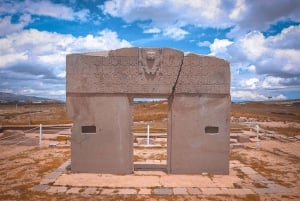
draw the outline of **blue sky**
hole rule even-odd
[[[294,99],[300,97],[300,0],[274,0],[270,1],[252,0],[152,0],[109,0],[105,1],[93,0],[66,0],[60,1],[42,0],[27,0],[23,1],[9,0],[0,0],[0,91],[28,95],[32,95],[65,100],[65,55],[71,53],[107,50],[133,46],[146,47],[169,47],[200,54],[212,55],[226,59],[231,63],[231,77],[232,81],[231,92],[232,99],[236,101],[266,100],[271,96],[273,100]]]

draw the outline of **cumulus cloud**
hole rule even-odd
[[[261,32],[253,31],[239,38],[235,41],[229,41],[226,39],[221,40],[215,39],[214,43],[210,44],[210,49],[213,55],[220,56],[229,60],[231,63],[233,70],[242,69],[242,71],[246,69],[248,73],[257,73],[257,76],[262,76],[262,80],[264,80],[261,86],[264,88],[274,88],[291,86],[293,82],[296,86],[300,75],[300,50],[297,37],[300,31],[300,26],[290,26],[290,27],[282,30],[282,32],[274,36],[266,37]],[[233,79],[239,79],[239,77],[233,77]],[[246,84],[245,80],[242,84]]]
[[[75,37],[71,35],[65,35],[32,29],[22,31],[18,34],[14,33],[0,39],[0,74],[2,82],[0,84],[0,89],[11,89],[19,92],[26,89],[29,94],[31,88],[36,93],[44,89],[48,96],[52,94],[48,91],[55,89],[60,90],[64,90],[65,86],[65,57],[68,53],[116,49],[118,48],[131,46],[128,41],[119,39],[117,33],[106,29],[101,31],[96,35],[88,35],[79,37]],[[15,80],[19,80],[16,84]],[[35,95],[34,93],[30,93],[31,95]]]
[[[150,20],[152,26],[162,30],[163,36],[168,36],[174,39],[183,39],[188,32],[182,28],[189,24],[208,27],[215,25],[218,27],[223,27],[228,26],[228,22],[222,19],[226,19],[227,13],[222,11],[220,0],[212,0],[208,2],[203,0],[188,0],[184,1],[168,0],[141,1],[135,0],[129,1],[117,0],[113,0],[107,1],[101,6],[102,11],[106,14],[116,17],[121,17],[127,22]],[[175,31],[174,35],[172,31]]]
[[[224,58],[230,61],[231,65],[232,79],[232,89],[235,94],[233,97],[240,98],[244,95],[244,97],[254,100],[255,98],[262,99],[261,95],[250,91],[245,92],[242,90],[258,90],[264,94],[271,90],[282,90],[280,91],[297,90],[300,86],[300,46],[298,41],[298,37],[300,33],[300,25],[296,26],[291,26],[282,30],[281,32],[276,35],[267,37],[258,31],[252,31],[234,40],[222,39],[215,39],[214,41],[210,46],[211,54]]]
[[[200,47],[208,47],[212,44],[208,41],[201,41],[196,44]]]
[[[26,0],[24,1],[0,1],[1,5],[0,9],[0,13],[4,14],[8,14],[23,13],[32,15],[47,16],[60,19],[67,20],[75,20],[86,21],[88,18],[89,14],[89,10],[85,9],[80,10],[78,11],[74,11],[73,9],[62,4],[57,4],[50,1],[39,0],[39,1]]]
[[[17,22],[13,23],[12,22],[12,17],[10,16],[6,16],[2,18],[0,18],[0,36],[2,36],[15,32],[22,30],[25,27],[32,21],[31,16],[27,14],[24,14],[20,16]]]
[[[211,51],[211,55],[217,55],[222,57],[226,57],[226,58],[230,56],[227,54],[228,50],[227,52],[227,47],[231,45],[233,42],[227,39],[214,39],[214,42],[209,46]]]
[[[275,0],[271,1],[249,0],[241,1],[243,0],[237,0],[236,3],[235,9],[231,12],[230,16],[233,21],[237,24],[234,28],[229,35],[232,36],[240,36],[246,33],[251,30],[266,30],[270,24],[278,22],[280,20],[289,20],[300,21],[300,1],[288,0]]]
[[[264,101],[269,99],[269,97],[271,97],[273,101],[274,100],[285,100],[288,98],[282,94],[274,95],[273,96],[267,96],[259,93],[255,91],[249,91],[243,90],[241,91],[233,91],[232,90],[231,95],[233,99],[238,101],[240,100],[257,101]]]
[[[151,34],[156,33],[160,33],[161,31],[161,30],[155,27],[152,28],[144,30],[144,33],[148,33]]]
[[[110,0],[99,6],[104,13],[116,17],[121,17],[127,22],[151,20],[150,21],[153,27],[157,27],[160,29],[164,29],[171,26],[183,29],[187,25],[193,25],[197,27],[205,27],[224,28],[233,27],[229,35],[233,37],[243,35],[251,30],[266,30],[270,24],[278,22],[280,20],[289,20],[300,21],[300,1],[288,0],[285,1],[281,0],[263,1],[257,0],[237,0],[233,1],[225,0],[224,1],[216,0],[207,1],[203,0],[187,0],[183,1],[173,0],[163,0],[143,1],[133,0],[129,1],[117,0]]]
[[[257,87],[257,83],[258,85],[259,79],[257,78],[251,78],[249,79],[241,80],[240,83],[243,88],[248,89],[256,89]]]
[[[184,39],[184,38],[186,34],[187,36],[188,32],[180,28],[174,27],[169,27],[165,29],[164,28],[163,35],[166,36],[167,36],[175,40],[180,40]]]

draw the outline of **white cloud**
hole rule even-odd
[[[295,88],[299,88],[300,86],[300,77],[287,78],[275,77],[271,76],[267,76],[263,81],[262,83],[262,87],[265,89],[284,89],[291,88],[289,89]]]
[[[229,17],[230,19],[234,20],[238,20],[242,18],[242,16],[241,16],[246,10],[247,9],[246,4],[244,0],[237,0],[235,3],[235,5],[233,9],[232,9],[230,14]]]
[[[188,33],[188,32],[180,28],[174,27],[171,27],[164,29],[163,34],[165,36],[167,36],[175,40],[180,40],[184,39],[185,35],[189,34]]]
[[[64,57],[66,53],[88,51],[105,50],[114,49],[122,47],[127,47],[131,45],[128,41],[119,39],[117,33],[111,31],[107,29],[103,30],[96,36],[90,35],[83,37],[75,37],[71,35],[65,35],[32,29],[30,30],[25,30],[17,34],[12,34],[0,39],[0,45],[3,44],[0,48],[1,56],[0,67],[4,67],[11,63],[18,62],[21,60],[29,60],[32,58],[37,58],[37,61],[41,62],[45,64],[57,63],[64,64]]]
[[[284,80],[282,79],[284,78],[276,77],[269,76],[265,78],[262,84],[262,87],[266,89],[279,88],[283,88],[283,86],[279,83]]]
[[[152,28],[144,30],[144,33],[150,33],[151,34],[156,33],[160,33],[161,31],[161,30],[155,27],[153,28]]]
[[[31,16],[27,14],[25,14],[20,16],[18,22],[16,23],[12,23],[12,21],[11,16],[5,16],[4,18],[0,18],[0,36],[4,36],[11,33],[16,32],[21,30],[26,26],[32,21]]]
[[[273,95],[269,96],[270,95],[264,95],[254,91],[248,91],[242,90],[240,91],[232,91],[231,94],[233,100],[244,101],[264,101],[269,99],[270,96],[272,99],[273,100],[284,100],[288,98],[282,94]]]
[[[244,1],[237,1],[236,6],[230,16],[232,20],[236,24],[235,28],[231,30],[229,36],[234,37],[241,36],[248,32],[252,30],[257,30],[262,31],[268,29],[270,24],[275,23],[281,20],[287,20],[300,21],[300,1],[287,0],[285,1],[281,0],[263,1],[258,1],[246,0]]]
[[[252,64],[248,66],[248,70],[253,73],[257,72],[256,71],[256,66]]]
[[[23,61],[28,59],[28,56],[26,52],[15,52],[17,53],[13,53],[1,54],[0,57],[0,68],[3,67],[4,67],[8,64],[12,63],[16,61]]]
[[[268,46],[271,48],[290,49],[300,49],[300,40],[298,40],[300,35],[300,30],[299,26],[291,26],[283,30],[282,31],[279,35],[269,37],[269,41]]]
[[[182,26],[189,24],[201,24],[206,26],[210,24],[211,27],[213,22],[218,22],[217,26],[219,27],[223,22],[224,17],[228,15],[221,9],[221,0],[212,0],[208,2],[204,0],[187,0],[183,1],[173,0],[140,1],[136,0],[125,1],[121,0],[112,0],[110,1],[106,1],[101,8],[104,13],[109,14],[116,17],[122,17],[125,21],[130,22],[137,20],[144,20],[151,19],[155,25],[159,26],[174,25],[174,21]],[[159,10],[163,12],[156,12]]]
[[[280,20],[289,20],[300,21],[300,1],[290,0],[285,1],[281,0],[263,1],[241,0],[230,1],[212,0],[208,1],[204,0],[186,0],[182,1],[174,0],[162,0],[148,1],[130,0],[126,1],[120,0],[108,0],[100,7],[104,13],[116,17],[121,17],[127,22],[150,20],[153,27],[157,27],[162,30],[170,26],[174,27],[175,26],[182,29],[187,25],[193,25],[197,27],[206,27],[223,28],[234,27],[229,35],[234,36],[240,36],[252,30],[266,30],[272,22],[273,23],[277,22]]]
[[[256,89],[257,87],[257,83],[258,85],[259,79],[257,78],[249,78],[251,79],[241,80],[240,82],[241,86],[246,89]]]
[[[65,56],[70,53],[106,50],[114,49],[131,46],[128,41],[120,39],[116,33],[107,29],[103,30],[96,35],[90,35],[79,37],[75,37],[71,35],[66,35],[31,29],[8,35],[4,38],[0,38],[0,78],[6,80],[6,82],[0,82],[0,89],[10,89],[16,92],[23,92],[19,90],[26,90],[26,94],[35,94],[41,92],[48,94],[50,96],[56,97],[60,94],[51,94],[54,88],[60,91],[65,89]]]
[[[265,44],[265,39],[262,33],[261,33],[257,31],[254,31],[247,34],[242,38],[237,41],[238,45],[241,49],[241,50],[245,55],[248,59],[253,60],[259,59],[264,53],[266,50]]]
[[[197,43],[198,46],[203,47],[208,47],[212,44],[208,41],[201,41]]]
[[[0,12],[2,13],[9,14],[22,13],[34,15],[45,16],[66,20],[74,20],[87,21],[87,20],[89,16],[89,10],[85,9],[80,10],[78,11],[74,11],[73,9],[62,4],[57,4],[47,0],[31,1],[33,0],[27,0],[23,1],[1,2]]]
[[[283,30],[280,34],[274,36],[268,37],[263,36],[263,34],[257,31],[253,31],[240,38],[235,41],[231,42],[227,40],[216,40],[210,46],[211,54],[228,59],[232,64],[233,68],[239,69],[238,65],[242,65],[250,72],[255,72],[260,75],[264,75],[269,76],[285,78],[292,77],[300,77],[300,50],[297,37],[300,30],[300,26],[293,26]]]
[[[228,55],[227,54],[227,47],[231,45],[233,42],[227,39],[214,39],[214,42],[209,46],[211,51],[211,55],[218,55],[218,56],[227,58],[230,56]]]
[[[127,22],[151,20],[151,26],[161,29],[164,36],[168,36],[174,39],[183,39],[187,33],[187,31],[182,29],[184,26],[190,24],[197,26],[214,27],[225,27],[229,25],[226,20],[227,13],[221,9],[221,0],[215,0],[208,1],[202,0],[184,0],[186,1],[171,0],[140,1],[136,0],[125,1],[121,0],[112,0],[110,1],[106,1],[101,8],[104,13],[116,17],[121,17]],[[175,34],[171,33],[174,28]]]

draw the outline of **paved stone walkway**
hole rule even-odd
[[[167,175],[166,173],[157,171],[138,171],[131,175],[92,174],[81,173],[75,174],[65,174],[66,169],[70,163],[70,161],[65,162],[62,166],[58,168],[42,180],[39,185],[35,186],[32,190],[39,191],[46,191],[49,193],[59,193],[76,194],[78,193],[88,195],[96,194],[111,195],[115,194],[124,195],[138,194],[143,195],[155,194],[160,195],[201,195],[199,194],[208,195],[228,194],[231,195],[261,194],[287,193],[291,190],[264,177],[250,167],[246,166],[235,160],[236,161],[230,161],[230,175],[209,175],[205,176],[201,175]],[[258,184],[262,187],[257,187],[250,184],[245,188],[242,187],[243,180],[235,175],[237,170],[241,171],[244,174],[254,183]]]

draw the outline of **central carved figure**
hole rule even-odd
[[[161,62],[162,49],[140,49],[139,54],[139,63],[141,70],[140,74],[141,73],[143,73],[143,72],[148,75],[156,75],[157,71],[158,73],[160,68]]]

